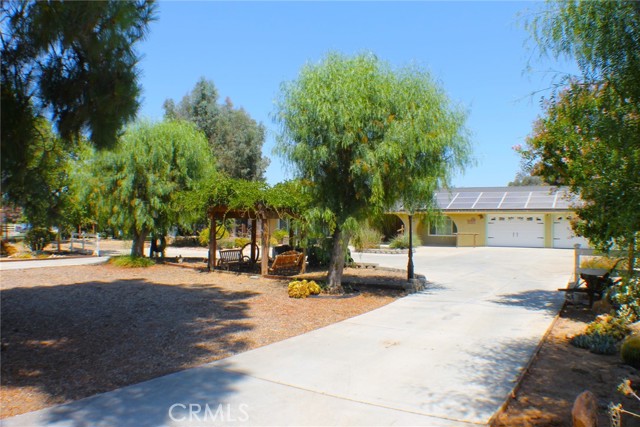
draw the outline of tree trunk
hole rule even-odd
[[[61,232],[62,228],[59,224],[58,226],[57,241],[57,253],[61,253]]]
[[[133,231],[133,239],[131,251],[131,257],[144,257],[144,246],[145,242],[148,232],[146,231],[139,232],[136,230]]]
[[[344,233],[340,227],[341,226],[336,226],[333,236],[332,248],[328,274],[328,293],[335,294],[340,294],[345,292],[342,286],[342,279],[345,262],[345,238]]]
[[[149,252],[149,258],[154,258],[154,252],[156,252],[156,237],[154,232],[153,234],[152,232],[151,237]]]
[[[166,236],[163,234],[162,234],[159,239],[160,241],[160,246],[161,258],[164,262],[164,260],[166,256]]]

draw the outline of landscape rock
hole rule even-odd
[[[575,401],[572,410],[572,423],[573,427],[598,427],[597,410],[598,407],[596,398],[593,393],[587,390],[580,394]]]

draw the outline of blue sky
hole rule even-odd
[[[415,63],[429,70],[445,89],[451,98],[469,113],[467,125],[472,135],[476,165],[452,180],[454,186],[500,186],[508,183],[519,169],[519,158],[510,147],[523,143],[540,111],[540,94],[531,94],[549,87],[552,74],[548,70],[571,71],[571,66],[540,60],[533,61],[533,71],[525,71],[533,54],[519,14],[529,15],[543,4],[526,2],[176,2],[159,3],[159,20],[151,24],[149,37],[137,47],[144,58],[140,62],[143,102],[139,116],[159,120],[163,116],[162,104],[167,97],[178,101],[191,90],[201,76],[213,81],[218,89],[221,101],[229,97],[236,107],[243,107],[252,117],[266,126],[268,134],[263,151],[272,160],[266,175],[269,183],[274,184],[292,176],[272,151],[277,126],[272,122],[273,103],[282,82],[295,79],[304,63],[319,61],[329,50],[349,54],[372,52],[396,67]]]

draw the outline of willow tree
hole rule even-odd
[[[145,238],[152,232],[163,233],[170,226],[181,223],[183,219],[190,218],[189,206],[183,206],[177,202],[179,195],[196,187],[200,181],[208,177],[214,163],[205,137],[192,123],[173,121],[157,123],[140,122],[129,127],[121,138],[116,149],[112,152],[101,152],[94,163],[93,182],[89,182],[111,226],[121,230],[133,238],[131,256],[143,256]]]
[[[442,89],[427,72],[415,67],[396,69],[372,55],[365,54],[352,57],[331,53],[317,65],[309,64],[303,67],[297,80],[283,84],[281,94],[276,103],[275,119],[281,126],[277,149],[291,164],[311,198],[317,217],[323,219],[332,231],[332,251],[328,277],[330,290],[340,293],[347,244],[357,222],[367,217],[376,216],[400,202],[409,212],[432,207],[434,190],[447,184],[452,172],[466,164],[469,156],[469,143],[464,125],[466,115],[451,102]]]

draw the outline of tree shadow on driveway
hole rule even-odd
[[[227,370],[224,362],[215,368],[208,366],[199,367],[175,374],[165,376],[78,401],[48,409],[38,421],[53,425],[60,424],[71,427],[153,427],[186,423],[188,425],[228,425],[238,421],[250,421],[252,407],[247,403],[233,402],[234,385],[246,379],[244,373]],[[26,414],[29,418],[33,414]]]
[[[503,305],[527,308],[525,309],[536,311],[545,311],[555,316],[559,311],[562,305],[563,296],[558,291],[536,290],[529,290],[527,291],[498,295],[496,299],[491,300],[491,302]]]

